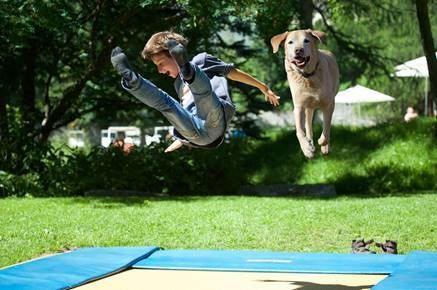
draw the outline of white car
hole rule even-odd
[[[141,146],[141,132],[140,128],[131,126],[114,126],[107,129],[101,130],[101,145],[105,147],[109,147],[117,138],[123,138],[125,143],[131,143],[137,146]]]
[[[145,142],[146,146],[148,146],[153,143],[159,143],[162,141],[167,139],[168,137],[173,135],[173,131],[174,127],[172,126],[156,126],[158,127],[154,127],[153,135],[145,135]]]

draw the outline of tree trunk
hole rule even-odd
[[[1,95],[0,96],[0,141],[5,138],[6,135],[7,137],[8,131],[8,125],[6,107],[6,97]]]
[[[429,116],[433,114],[433,103],[437,96],[437,63],[432,33],[430,23],[428,7],[428,0],[415,0],[417,16],[421,35],[423,49],[426,57],[428,67],[429,75],[429,79],[430,89],[428,95],[428,99],[427,108],[425,108],[425,114]]]
[[[67,90],[64,94],[59,103],[51,112],[49,112],[48,116],[44,125],[42,126],[40,134],[40,140],[45,142],[49,139],[50,133],[55,129],[57,121],[60,122],[63,116],[67,111],[74,103],[84,88],[86,81],[90,78],[87,76],[78,81],[76,84],[69,88]]]
[[[100,53],[98,57],[95,61],[84,73],[83,77],[70,87],[66,89],[62,97],[58,103],[47,115],[45,124],[42,127],[39,133],[40,140],[43,142],[47,141],[51,133],[54,129],[58,128],[62,125],[67,125],[68,119],[64,119],[67,112],[74,105],[82,91],[85,86],[86,82],[93,76],[101,72],[101,71],[107,64],[107,57],[110,51],[110,44],[108,43]]]
[[[314,7],[312,0],[300,0],[300,12],[301,16],[300,23],[301,29],[310,29],[313,27],[312,22],[313,17]]]
[[[23,57],[24,61],[22,80],[21,87],[22,85],[22,101],[24,113],[23,116],[26,126],[26,131],[29,132],[33,127],[35,111],[35,101],[36,97],[35,86],[35,70],[36,62],[37,50],[34,44],[33,45],[30,39],[29,48],[25,50]]]

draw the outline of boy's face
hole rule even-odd
[[[174,60],[168,53],[164,52],[160,52],[151,56],[151,59],[156,66],[159,73],[168,75],[169,76],[173,78],[177,77],[179,73],[179,68],[175,61]]]

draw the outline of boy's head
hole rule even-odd
[[[188,40],[181,35],[173,32],[167,31],[160,32],[153,34],[147,42],[141,54],[144,59],[150,59],[154,55],[162,52],[166,53],[170,56],[168,52],[167,42],[171,39],[175,40],[185,46],[188,44]]]
[[[173,78],[177,77],[179,72],[179,68],[176,63],[171,56],[168,51],[167,42],[171,39],[175,40],[185,46],[188,44],[188,40],[181,35],[173,32],[166,31],[156,33],[150,37],[145,46],[141,54],[144,59],[149,59],[153,61],[157,68],[159,73],[168,75]]]

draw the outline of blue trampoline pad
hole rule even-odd
[[[69,289],[80,286],[92,289],[111,289],[120,290],[119,286],[98,288],[95,284],[106,281],[125,280],[130,286],[123,284],[122,289],[145,289],[150,286],[150,289],[161,289],[154,286],[162,284],[162,280],[156,280],[156,285],[149,280],[158,276],[166,281],[175,281],[176,287],[187,274],[195,281],[197,273],[201,276],[206,277],[205,281],[221,281],[224,277],[217,278],[219,272],[230,276],[224,280],[230,282],[247,281],[255,285],[274,285],[281,282],[287,290],[291,285],[319,285],[321,290],[327,285],[333,289],[345,289],[338,279],[329,285],[324,282],[311,282],[296,276],[296,274],[329,276],[333,277],[339,274],[356,274],[366,276],[388,274],[390,275],[378,283],[371,289],[376,290],[397,289],[401,290],[428,289],[437,289],[437,252],[413,252],[407,255],[336,254],[328,253],[298,253],[255,251],[209,250],[162,250],[157,247],[114,247],[112,248],[85,248],[66,253],[50,256],[5,268],[0,270],[0,289],[16,290],[59,289]],[[271,274],[276,276],[259,278],[256,274]],[[133,281],[133,277],[139,278],[141,282]],[[364,276],[357,278],[360,284]],[[190,283],[187,289],[194,290]],[[231,289],[231,286],[219,289]],[[292,275],[286,277],[277,275]]]
[[[401,255],[345,254],[313,253],[296,253],[276,252],[213,250],[165,250],[156,252],[147,259],[142,260],[135,264],[132,268],[143,269],[167,269],[233,271],[281,272],[312,273],[359,274],[387,274],[392,272],[398,265],[404,261],[405,256]]]
[[[418,251],[410,253],[406,258],[405,261],[396,268],[390,276],[371,289],[374,290],[387,290],[391,289],[404,290],[429,289],[437,289],[437,252],[422,252]]]
[[[36,290],[59,289],[67,289],[125,270],[140,260],[146,258],[159,249],[158,247],[115,247],[111,248],[83,248],[70,252],[47,257],[16,265],[0,270],[0,289],[17,290]]]

